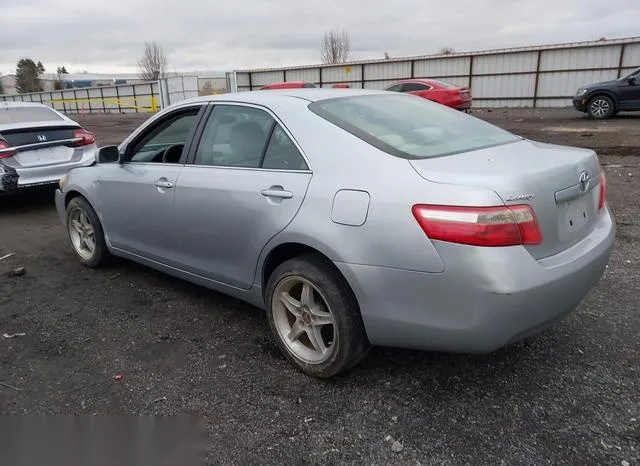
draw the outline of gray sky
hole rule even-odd
[[[163,0],[167,3],[161,7],[162,0],[109,0],[102,2],[70,0],[0,0],[0,73],[12,73],[18,59],[24,56],[43,61],[48,72],[63,64],[71,72],[136,72],[136,63],[146,40],[156,40],[163,45],[169,59],[170,71],[220,70],[318,63],[322,33],[336,27],[347,30],[351,39],[351,59],[383,58],[386,51],[392,56],[434,53],[447,45],[459,51],[565,42],[640,35],[640,0],[395,0],[374,4],[373,0],[325,0],[311,3],[298,0]]]

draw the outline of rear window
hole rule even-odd
[[[31,107],[27,106],[23,107],[15,107],[1,106],[0,104],[0,124],[22,123],[26,123],[34,121],[42,122],[43,121],[59,121],[63,119],[60,116],[48,108],[46,107]]]
[[[334,124],[383,151],[395,156],[411,159],[431,158],[465,152],[518,141],[519,137],[479,119],[460,112],[415,96],[404,94],[382,94],[380,95],[352,96],[314,102],[309,105],[310,110]]]

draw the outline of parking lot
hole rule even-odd
[[[590,121],[572,110],[496,109],[474,111],[474,115],[534,140],[595,148],[608,175],[608,197],[618,228],[615,249],[602,282],[567,319],[538,336],[488,355],[470,356],[375,348],[361,365],[344,377],[324,382],[301,375],[279,353],[261,311],[243,303],[125,261],[101,270],[87,270],[74,259],[56,215],[51,190],[0,199],[0,256],[13,255],[0,261],[0,333],[26,335],[0,339],[0,403],[1,413],[110,414],[192,414],[204,418],[208,432],[208,456],[210,463],[263,464],[357,463],[378,464],[639,464],[640,448],[640,115],[627,114],[602,122]],[[95,133],[101,145],[119,142],[150,114],[122,115],[85,115],[77,120]],[[25,275],[12,276],[15,267],[25,267]]]

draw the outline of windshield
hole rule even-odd
[[[26,123],[34,121],[40,122],[45,121],[58,121],[63,119],[47,107],[35,107],[30,106],[18,107],[0,106],[0,124],[22,123]]]
[[[638,77],[640,77],[640,68],[637,68],[629,73],[629,74],[620,78],[620,80],[625,80],[633,76]]]
[[[310,110],[329,121],[381,150],[395,156],[412,159],[430,158],[481,149],[487,147],[519,141],[519,137],[474,117],[415,96],[402,94],[382,95],[372,95],[344,97],[314,102],[309,105]]]

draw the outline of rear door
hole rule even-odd
[[[291,136],[273,114],[265,108],[238,104],[216,105],[205,124],[192,160],[185,167],[176,188],[175,201],[176,222],[181,226],[182,261],[187,271],[236,287],[247,289],[253,284],[258,258],[265,244],[291,222],[301,205],[312,175],[307,162]]]
[[[401,92],[408,93],[430,100],[435,100],[435,97],[431,91],[432,87],[422,83],[414,82],[408,82],[402,84]]]
[[[153,122],[131,141],[124,150],[122,164],[103,164],[98,185],[98,199],[103,225],[112,246],[127,252],[170,265],[176,265],[180,228],[176,228],[174,205],[175,187],[184,164],[189,146],[205,105],[199,104],[182,107]]]

